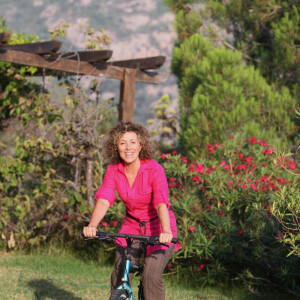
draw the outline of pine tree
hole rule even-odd
[[[277,19],[270,25],[259,13],[265,9],[254,0],[252,8],[249,1],[228,1],[224,2],[216,1],[207,2],[205,9],[201,6],[196,9],[198,1],[167,1],[176,13],[176,19],[175,23],[178,35],[178,40],[173,52],[172,63],[172,70],[179,79],[180,133],[180,143],[189,157],[194,157],[205,150],[206,143],[222,142],[227,136],[242,132],[250,137],[254,136],[259,139],[263,139],[280,148],[290,147],[295,142],[296,132],[294,128],[294,109],[297,104],[297,91],[300,87],[297,83],[298,65],[291,62],[298,61],[296,39],[289,41],[289,47],[278,44],[259,45],[251,30],[255,28],[254,24],[265,21],[269,29],[280,34],[284,31],[276,31],[288,16],[296,20],[298,15],[298,10],[292,5],[289,14],[286,7],[281,18],[276,13]],[[233,2],[237,3],[238,8],[246,10],[244,6],[248,3],[247,10],[255,12],[256,18],[250,14],[247,19],[244,12],[240,12],[239,16],[231,19],[227,10]],[[231,27],[234,37],[230,43],[225,39],[224,30],[222,38],[222,27],[218,27],[214,24],[206,25],[208,16],[214,17],[225,28]],[[283,50],[289,48],[291,55],[288,59],[284,54]],[[294,22],[293,34],[297,33],[299,29]],[[279,63],[280,55],[287,59]],[[252,48],[255,43],[260,50]],[[270,46],[273,55],[269,56]],[[247,34],[252,38],[250,44]]]

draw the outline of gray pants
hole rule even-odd
[[[165,300],[165,291],[164,284],[162,278],[162,274],[168,262],[172,255],[175,245],[171,245],[168,249],[164,250],[158,250],[145,257],[143,265],[143,272],[142,276],[141,276],[145,300]],[[124,248],[118,246],[116,250],[115,268],[114,269],[111,276],[111,292],[113,292],[120,283],[123,275],[124,265]],[[141,248],[138,242],[136,242],[132,245],[131,256],[131,262],[136,265],[138,264],[139,260],[143,253]],[[133,275],[131,272],[130,276],[130,280],[132,279]]]

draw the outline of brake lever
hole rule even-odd
[[[150,240],[147,242],[144,243],[147,244],[151,246],[158,245],[166,246],[168,249],[169,247],[170,246],[164,243],[161,243],[151,239],[152,240]]]
[[[84,241],[98,239],[96,238],[91,238],[83,237],[82,241],[83,240]]]
[[[169,245],[164,243],[160,243],[158,240],[158,238],[157,236],[155,240],[154,238],[149,239],[149,242],[151,242],[151,245],[158,245],[167,246],[165,247],[169,248]]]

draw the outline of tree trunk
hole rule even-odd
[[[93,189],[93,148],[90,148],[86,150],[86,180],[87,196],[87,200],[90,206],[94,208],[95,204]]]
[[[77,156],[76,160],[75,173],[75,181],[74,179],[75,183],[75,186],[77,191],[79,191],[81,186],[81,161]]]

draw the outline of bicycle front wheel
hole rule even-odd
[[[127,291],[122,289],[118,289],[114,291],[111,295],[109,299],[110,300],[130,300],[130,297]]]

